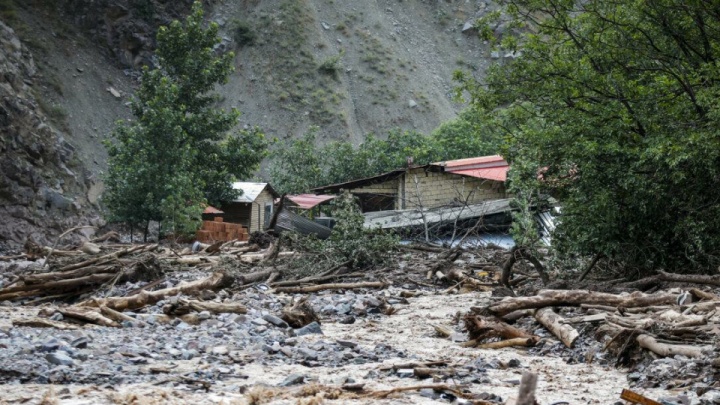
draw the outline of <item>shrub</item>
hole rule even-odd
[[[237,45],[241,47],[248,45],[252,45],[256,39],[256,35],[248,22],[236,19],[232,21],[232,29],[233,37]]]

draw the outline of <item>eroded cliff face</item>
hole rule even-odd
[[[0,125],[0,243],[1,247],[17,247],[29,237],[42,242],[64,230],[79,224],[101,225],[92,193],[96,186],[92,175],[76,157],[75,148],[57,131],[48,124],[48,119],[41,110],[33,88],[36,84],[37,69],[31,54],[11,28],[0,21]]]
[[[158,27],[166,25],[175,20],[184,18],[192,4],[193,0],[60,0],[55,9],[62,13],[64,19],[70,22],[79,29],[95,43],[99,45],[109,52],[110,60],[116,60],[121,66],[137,69],[144,65],[152,65],[152,54],[155,44],[155,38]]]

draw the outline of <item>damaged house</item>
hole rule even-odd
[[[508,194],[504,185],[510,165],[500,156],[495,155],[434,163],[395,170],[375,176],[316,188],[312,191],[319,193],[338,193],[342,190],[348,191],[358,198],[362,210],[366,218],[365,227],[397,228],[462,221],[482,218],[488,222],[506,223],[509,217],[510,208]]]

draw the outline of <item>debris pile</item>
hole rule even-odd
[[[500,284],[507,251],[492,248],[474,249],[404,246],[387,268],[353,269],[348,262],[318,261],[314,268],[297,268],[309,256],[266,234],[253,234],[250,241],[229,241],[175,248],[156,244],[129,245],[114,242],[109,238],[61,248],[28,244],[25,254],[0,258],[0,310],[11,307],[7,321],[0,322],[0,347],[13,349],[9,357],[0,355],[0,383],[147,384],[182,386],[191,391],[229,390],[249,395],[257,386],[246,368],[255,365],[329,370],[375,365],[365,369],[363,377],[341,377],[335,385],[324,385],[294,369],[262,394],[286,398],[307,391],[327,399],[363,401],[394,397],[410,391],[428,399],[459,403],[500,404],[504,398],[488,388],[498,384],[491,375],[507,369],[518,375],[498,382],[512,386],[519,399],[532,398],[538,379],[527,360],[493,358],[494,349],[567,359],[567,364],[613,364],[634,367],[627,377],[632,387],[686,388],[700,398],[710,398],[717,386],[719,321],[715,309],[720,299],[714,292],[697,288],[664,290],[653,293],[612,293],[582,290],[545,290],[518,298]],[[467,301],[444,320],[410,317],[425,338],[454,347],[458,352],[444,356],[425,357],[395,340],[361,341],[336,334],[339,329],[371,331],[403,314],[417,300],[439,306],[444,297],[465,297]],[[542,277],[518,263],[512,285],[541,283]],[[376,380],[395,382],[390,387],[371,383]],[[663,273],[659,276],[672,281],[677,275]]]

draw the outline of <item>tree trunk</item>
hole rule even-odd
[[[536,296],[524,297],[511,297],[490,305],[487,310],[498,316],[502,316],[511,312],[523,309],[540,308],[555,306],[579,306],[583,304],[589,304],[606,305],[616,307],[640,307],[675,303],[676,294],[666,294],[648,295],[637,293],[626,296],[582,290],[542,290]]]
[[[134,309],[154,304],[167,297],[182,294],[191,295],[196,294],[204,290],[213,290],[225,287],[231,284],[233,280],[232,277],[222,272],[216,272],[207,278],[179,285],[175,287],[150,292],[144,291],[132,296],[124,297],[113,297],[98,299],[93,299],[77,304],[77,306],[96,307],[104,306],[118,311],[122,311],[126,309]]]
[[[564,319],[559,315],[555,313],[550,307],[546,308],[537,309],[534,315],[536,320],[544,326],[563,342],[568,348],[572,348],[574,341],[578,338],[579,334],[572,326],[563,323]]]

